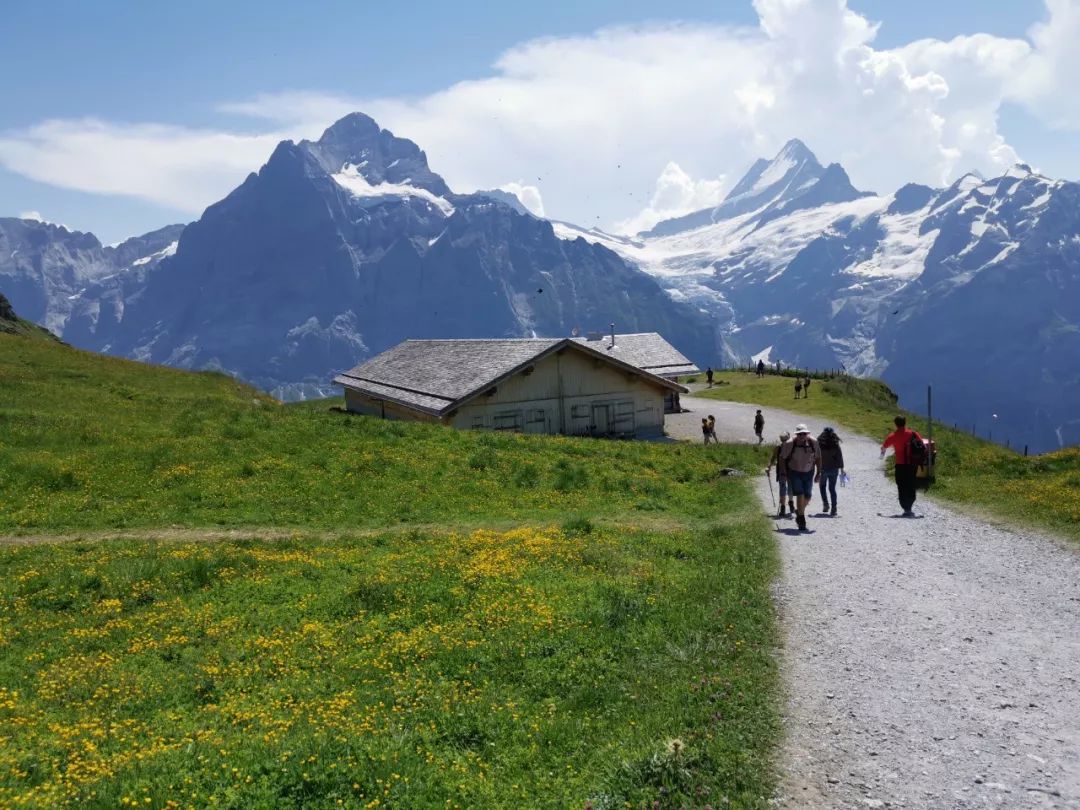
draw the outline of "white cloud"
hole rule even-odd
[[[543,202],[539,188],[534,185],[526,185],[519,182],[512,182],[500,185],[499,189],[513,194],[524,207],[535,216],[544,217],[545,213]]]
[[[65,224],[53,221],[46,218],[38,210],[30,210],[21,212],[16,217],[20,219],[34,221],[50,225],[55,225],[64,228],[68,228]]]
[[[1053,127],[1080,131],[1080,96],[1076,84],[1080,69],[1080,0],[1045,0],[1049,17],[1031,28],[1029,34],[1034,50],[1024,69],[1015,73],[1009,88],[1012,97],[1028,106],[1034,113]]]
[[[281,137],[280,133],[247,135],[153,124],[113,124],[93,119],[48,121],[19,132],[0,135],[0,165],[35,180],[62,187],[97,193],[128,195],[195,213],[222,197],[264,161]]]
[[[616,224],[615,229],[617,233],[635,234],[652,227],[662,220],[687,214],[704,208],[716,206],[723,198],[725,182],[723,177],[713,180],[693,180],[676,162],[669,162],[657,179],[654,192],[647,207],[634,216]]]
[[[433,167],[458,191],[500,187],[513,191],[528,208],[584,225],[633,227],[695,206],[712,205],[721,190],[716,176],[741,171],[759,156],[770,156],[792,136],[814,143],[822,161],[841,161],[858,187],[887,192],[910,180],[939,185],[972,168],[992,176],[1018,158],[996,127],[1002,103],[1021,102],[1052,125],[1080,127],[1080,93],[1074,85],[1080,70],[1080,0],[1046,0],[1048,17],[1021,40],[975,33],[947,41],[923,40],[892,49],[874,47],[878,24],[847,7],[845,0],[753,0],[760,22],[754,27],[671,24],[607,28],[586,36],[546,38],[520,44],[501,55],[488,78],[460,82],[421,98],[352,98],[343,94],[292,91],[219,104],[222,114],[250,118],[262,131],[256,134],[144,124],[123,125],[91,120],[45,122],[29,129],[0,134],[0,165],[57,186],[140,197],[194,212],[219,198],[265,161],[281,137],[313,137],[344,112],[358,109],[425,149]]]

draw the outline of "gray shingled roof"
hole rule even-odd
[[[422,411],[439,415],[558,346],[571,343],[566,339],[538,339],[520,339],[408,340],[335,377],[334,383],[364,392],[376,398],[397,402]],[[618,363],[628,363],[624,358],[600,352],[597,343],[578,342],[584,350],[603,354]],[[656,379],[657,384],[685,391],[666,380]],[[657,375],[652,370],[642,369],[649,376]],[[674,351],[661,337],[660,341]]]
[[[614,347],[612,347],[610,334],[604,335],[601,340],[590,341],[585,337],[575,337],[574,340],[607,355],[657,375],[692,374],[701,373],[696,366],[658,333],[644,333],[616,334]]]
[[[560,339],[495,339],[491,340],[406,340],[334,379],[336,383],[364,390],[379,398],[383,396],[431,412],[441,412],[456,402],[517,368],[559,343]]]

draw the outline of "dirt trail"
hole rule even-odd
[[[894,483],[883,475],[876,441],[849,435],[838,427],[853,486],[838,491],[839,517],[818,516],[818,497],[810,510],[810,534],[799,535],[791,521],[778,521],[784,573],[775,588],[784,636],[782,667],[787,693],[780,807],[1080,808],[1080,548],[1037,533],[1003,528],[920,497],[915,508],[921,519],[901,519]],[[753,406],[685,397],[684,404],[693,412],[673,418],[670,433],[700,441],[700,417],[716,414],[721,439],[752,440]],[[765,409],[767,438],[804,420],[815,434],[824,426],[820,418]],[[761,501],[772,511],[768,485],[763,475],[756,483]]]

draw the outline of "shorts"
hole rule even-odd
[[[811,497],[813,493],[814,475],[813,470],[804,473],[788,470],[788,476],[789,490],[792,496],[800,496]]]

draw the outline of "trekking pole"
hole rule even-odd
[[[771,476],[767,469],[766,475],[769,486],[770,494],[774,511],[776,511],[777,507],[772,485]]]

